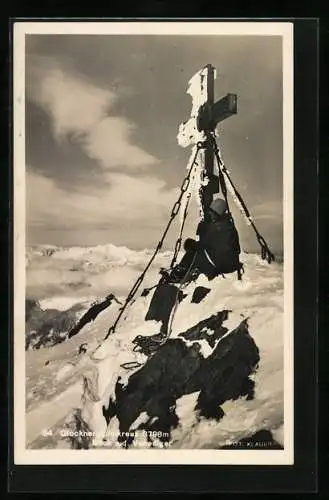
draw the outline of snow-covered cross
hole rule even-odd
[[[208,207],[211,202],[214,194],[219,192],[219,181],[218,177],[214,172],[214,152],[212,144],[210,140],[211,133],[215,131],[217,124],[232,115],[237,113],[237,95],[230,93],[214,103],[214,83],[216,76],[216,68],[210,64],[208,64],[190,79],[187,92],[192,98],[192,108],[189,120],[180,125],[177,137],[179,145],[183,147],[194,146],[200,142],[205,143],[203,165],[202,167],[208,179],[203,188],[203,204]]]

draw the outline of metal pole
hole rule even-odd
[[[209,183],[204,187],[203,192],[203,201],[205,210],[208,209],[212,201],[214,193],[219,192],[219,187],[218,178],[214,176],[214,152],[211,139],[211,130],[205,130],[206,135],[207,137],[205,151],[205,170],[209,178]],[[209,120],[208,123],[212,122],[210,119],[212,110],[214,103],[214,91],[215,69],[211,64],[206,65],[207,71],[207,108]]]

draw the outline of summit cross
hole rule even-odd
[[[214,194],[219,192],[219,178],[214,172],[214,151],[212,137],[218,124],[227,118],[237,113],[237,94],[230,93],[215,102],[214,91],[214,84],[216,76],[216,68],[208,63],[204,68],[199,71],[190,79],[187,93],[191,95],[192,99],[192,105],[191,116],[189,120],[180,125],[178,136],[177,136],[179,144],[183,147],[194,145],[200,142],[204,142],[204,169],[209,180],[207,184],[203,189],[203,199],[205,208],[209,206],[213,198]]]

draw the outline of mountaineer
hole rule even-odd
[[[221,274],[231,273],[239,270],[241,266],[239,259],[240,249],[239,237],[232,216],[228,212],[226,202],[221,197],[213,200],[204,218],[199,224],[197,230],[199,242],[189,238],[184,243],[185,254],[181,261],[172,271],[168,276],[169,282],[181,282],[182,278],[186,282],[196,279],[201,274],[205,274],[210,280]]]
[[[199,224],[197,229],[198,241],[188,238],[184,244],[185,253],[180,262],[169,272],[161,270],[162,277],[157,286],[151,301],[145,320],[153,320],[162,322],[160,333],[154,336],[160,340],[167,335],[169,319],[176,301],[181,302],[185,296],[177,285],[186,284],[196,280],[200,274],[204,274],[210,281],[217,276],[240,271],[242,266],[239,260],[240,250],[239,236],[226,203],[221,197],[213,200],[204,218]],[[203,298],[210,290],[199,286],[192,297],[192,302],[197,302],[196,295]]]
[[[108,330],[105,339],[115,332],[117,326],[127,307],[131,303],[156,256],[163,246],[164,240],[173,221],[184,205],[179,236],[177,240],[169,269],[160,269],[161,278],[156,285],[143,290],[142,296],[146,297],[150,290],[155,289],[145,320],[162,321],[161,333],[164,333],[164,339],[170,336],[172,320],[178,303],[185,297],[183,290],[185,284],[195,281],[200,274],[204,274],[210,281],[219,275],[236,272],[240,281],[244,266],[239,262],[240,250],[239,237],[227,201],[227,187],[228,185],[234,201],[244,216],[248,225],[253,229],[261,248],[261,257],[271,263],[275,258],[263,237],[259,232],[245,203],[235,186],[223,161],[216,139],[216,127],[220,122],[237,113],[237,94],[228,94],[216,103],[214,99],[215,68],[208,64],[196,73],[189,82],[187,93],[192,96],[192,108],[190,118],[180,125],[177,140],[181,147],[194,146],[187,167],[188,173],[182,183],[179,196],[172,208],[169,220],[155,250],[145,268],[132,287],[114,322]],[[175,266],[177,254],[180,248],[184,226],[186,220],[193,187],[197,189],[197,201],[202,207],[204,216],[197,229],[198,240],[187,239],[184,245],[185,253],[180,263]],[[191,302],[199,303],[211,289],[197,286],[194,290]],[[212,197],[220,191],[224,199]],[[214,165],[215,158],[217,163],[217,171],[215,174]],[[200,100],[202,94],[202,105]],[[200,155],[202,149],[204,154]]]

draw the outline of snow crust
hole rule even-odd
[[[238,401],[227,402],[224,406],[225,416],[219,423],[203,419],[197,422],[197,415],[192,411],[183,411],[179,426],[173,433],[173,447],[202,448],[223,446],[264,428],[275,429],[283,425],[283,310],[281,272],[280,266],[275,265],[269,266],[255,256],[248,256],[248,270],[244,279],[247,286],[236,286],[236,276],[215,279],[211,284],[212,289],[205,303],[191,304],[187,296],[178,308],[173,322],[171,339],[177,337],[180,333],[219,310],[228,309],[233,311],[224,325],[230,331],[236,327],[243,318],[248,318],[250,332],[260,350],[260,365],[255,377],[256,388],[254,400],[248,401],[241,397]],[[143,317],[147,307],[147,300],[141,299],[131,307],[129,316],[113,336],[108,339],[96,350],[93,359],[97,360],[98,382],[93,388],[98,401],[93,404],[93,415],[101,415],[102,406],[107,404],[109,396],[114,397],[114,387],[118,376],[122,376],[122,382],[126,385],[129,377],[138,367],[128,372],[120,367],[121,363],[130,361],[143,362],[142,355],[132,352],[131,341],[139,334],[146,335],[158,332],[157,325],[143,322]],[[208,357],[213,350],[204,340],[199,342],[203,356]],[[100,428],[94,427],[96,435],[102,435],[103,421]],[[200,278],[197,283],[205,285],[205,278]],[[192,285],[190,290],[185,290],[191,297]]]
[[[260,365],[255,377],[255,399],[248,401],[243,398],[223,404],[225,415],[219,422],[205,419],[198,420],[194,408],[197,394],[185,396],[176,402],[176,412],[181,422],[172,435],[171,448],[213,448],[234,442],[261,429],[272,429],[279,442],[283,441],[283,347],[284,343],[283,326],[283,265],[278,263],[269,264],[256,255],[243,254],[241,260],[246,264],[242,282],[237,281],[236,274],[220,277],[210,282],[203,276],[184,290],[188,295],[178,307],[173,319],[171,338],[175,338],[182,332],[218,311],[228,309],[232,311],[224,325],[230,330],[235,328],[244,318],[248,318],[249,330],[260,351]],[[104,435],[114,432],[115,423],[111,419],[109,429],[102,414],[102,407],[115,398],[115,385],[120,376],[122,385],[127,385],[130,377],[139,367],[127,370],[120,365],[127,362],[146,363],[147,357],[133,350],[132,340],[138,335],[150,335],[159,332],[159,325],[156,321],[145,322],[144,318],[152,296],[152,291],[147,297],[137,296],[136,300],[128,309],[114,334],[104,341],[105,336],[119,309],[117,303],[101,312],[95,321],[85,326],[79,335],[57,346],[27,352],[27,434],[31,441],[41,434],[44,427],[54,425],[77,407],[81,409],[83,418],[95,434],[93,446],[102,448]],[[109,256],[107,248],[81,249],[56,249],[50,256],[31,255],[33,259],[55,263],[52,272],[64,261],[63,254],[74,256],[75,265],[81,264],[84,254],[102,269],[103,259]],[[199,304],[191,304],[190,299],[196,285],[212,287],[206,299]],[[129,257],[128,269],[137,262],[146,263],[148,252],[125,252]],[[209,356],[213,350],[204,340],[199,342],[203,357]],[[60,295],[44,299],[42,305],[59,305]],[[78,355],[79,345],[85,341],[89,346],[86,354]],[[62,295],[62,305],[72,303],[74,297]],[[86,282],[93,280],[93,276],[85,269],[82,273]],[[89,397],[85,393],[82,383],[82,376],[88,381]],[[157,281],[159,277],[155,268],[153,278]],[[109,282],[106,293],[112,292]],[[118,264],[116,268],[118,274],[122,268]],[[163,255],[162,260],[168,259],[168,255]],[[60,406],[54,398],[60,398]],[[58,251],[60,258],[54,258]]]

